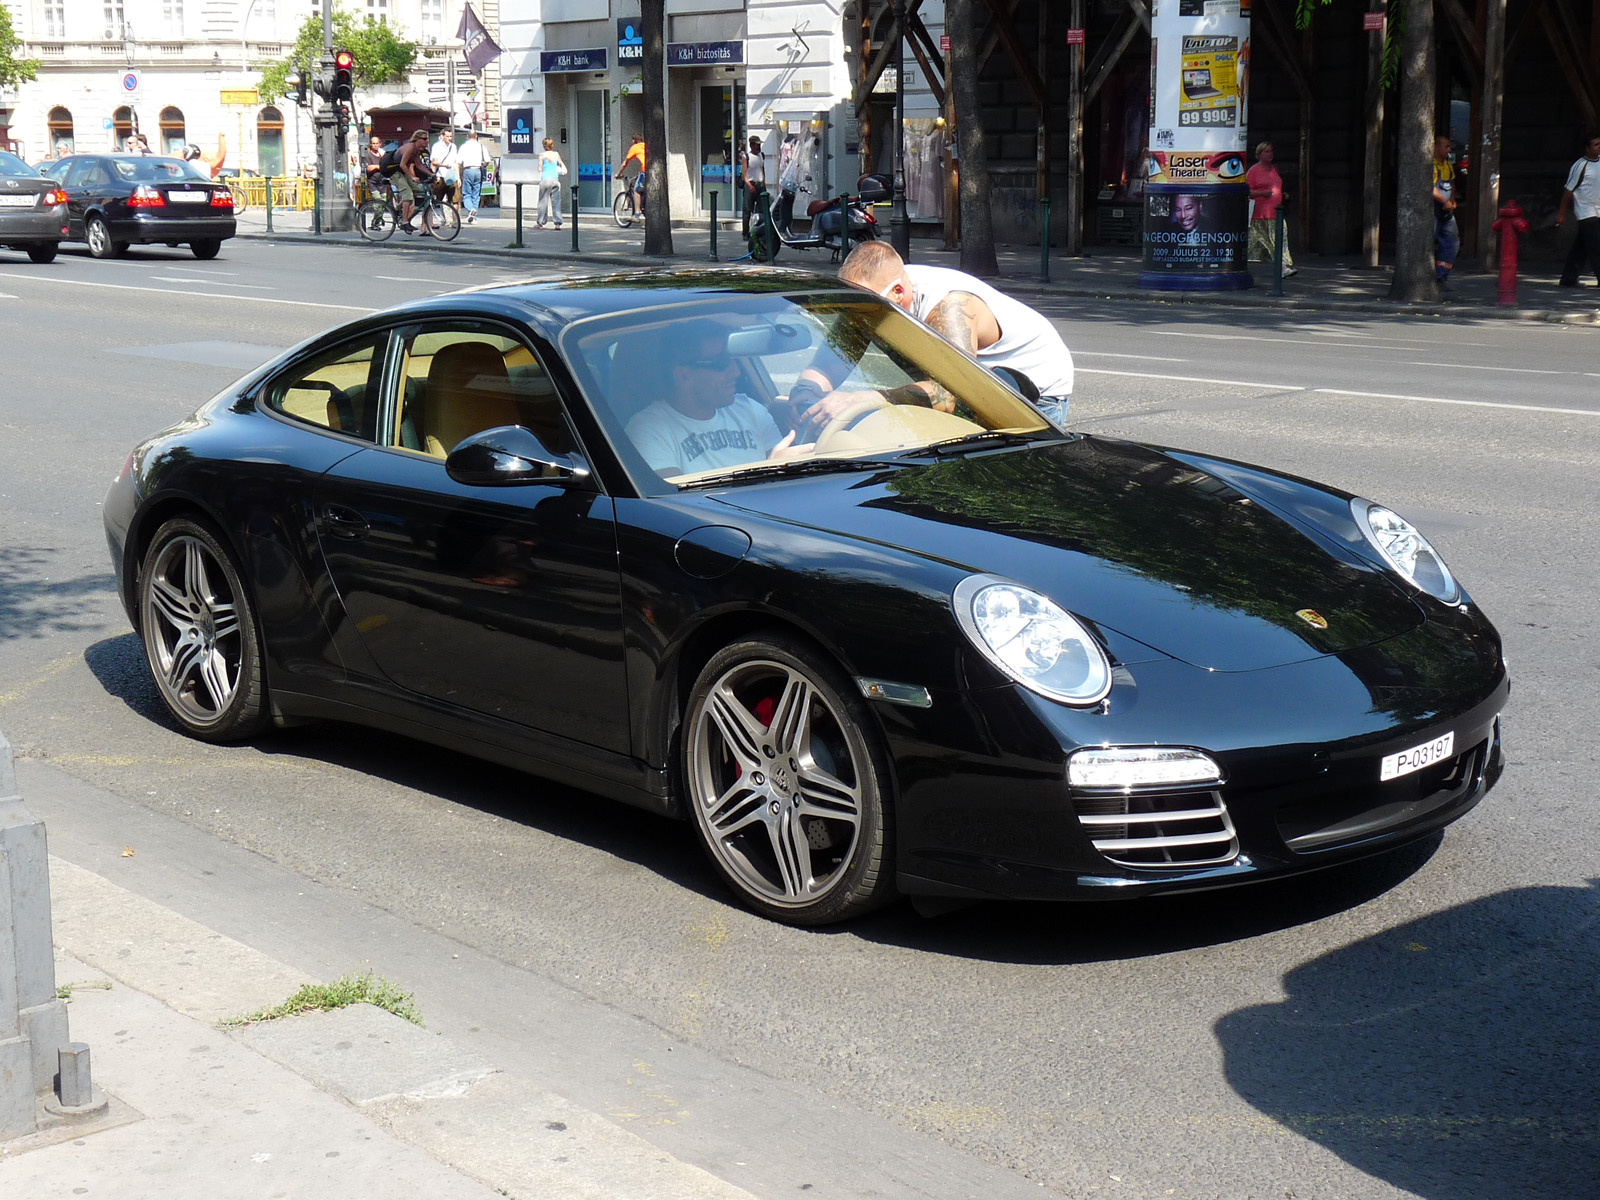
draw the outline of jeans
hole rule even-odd
[[[1070,401],[1070,397],[1042,397],[1034,404],[1040,414],[1055,427],[1062,432],[1067,432],[1066,419]]]
[[[462,181],[462,205],[468,215],[475,214],[480,205],[481,191],[483,176],[482,168],[468,167],[463,170]]]
[[[550,220],[557,226],[562,225],[559,194],[560,190],[560,182],[540,182],[539,189],[536,223],[540,225],[546,224],[548,210]]]
[[[1459,232],[1454,214],[1436,218],[1436,259],[1439,264],[1453,264],[1460,245]],[[1441,280],[1447,276],[1450,268],[1446,266],[1438,266],[1435,273]]]
[[[1600,284],[1600,216],[1576,221],[1576,236],[1566,258],[1560,278],[1561,286],[1575,286],[1581,274],[1585,257]]]

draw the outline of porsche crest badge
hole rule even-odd
[[[1320,630],[1328,628],[1328,622],[1321,614],[1310,608],[1297,610],[1295,615],[1313,627]]]

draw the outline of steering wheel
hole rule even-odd
[[[867,413],[892,406],[890,401],[877,394],[858,399],[830,419],[816,437],[813,454],[823,454],[837,448],[831,445],[846,428]]]

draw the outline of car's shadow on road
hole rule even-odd
[[[1600,1189],[1600,880],[1586,887],[1529,887],[1502,892],[1400,925],[1296,967],[1285,976],[1286,1001],[1238,1010],[1215,1025],[1229,1084],[1245,1099],[1276,1122],[1332,1151],[1363,1172],[1427,1200],[1523,1200],[1530,1197],[1593,1197]]]

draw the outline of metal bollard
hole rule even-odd
[[[320,236],[322,232],[322,224],[321,217],[322,213],[320,192],[321,193],[320,179],[313,180],[313,236]]]
[[[1050,197],[1042,197],[1041,202],[1041,244],[1040,281],[1048,283],[1050,280]]]
[[[518,182],[515,186],[515,235],[514,248],[524,248],[523,232],[524,216],[522,189],[522,184]]]
[[[850,198],[848,194],[841,195],[839,206],[841,219],[840,248],[840,260],[847,258],[851,249],[850,216]]]
[[[1274,256],[1274,277],[1273,296],[1283,296],[1283,260],[1286,226],[1286,220],[1282,203],[1276,210]]]
[[[719,194],[717,190],[711,190],[709,194],[710,227],[709,232],[709,259],[713,262],[719,261],[718,246],[717,242],[718,238],[717,218]]]
[[[579,251],[579,185],[575,184],[571,186],[571,250],[575,252]]]
[[[273,213],[273,180],[269,177],[266,184],[266,231],[270,233],[274,232]]]

